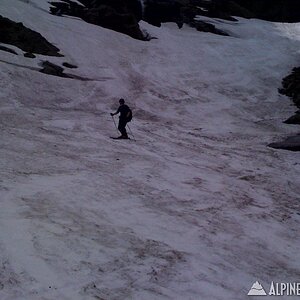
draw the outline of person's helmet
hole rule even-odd
[[[125,101],[122,97],[119,101],[120,104],[124,104],[125,102]]]

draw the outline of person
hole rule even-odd
[[[119,120],[118,129],[120,132],[121,134],[122,135],[117,138],[120,139],[129,139],[128,134],[127,136],[126,126],[127,122],[131,120],[131,109],[125,104],[125,100],[121,98],[119,101],[120,106],[119,106],[118,110],[114,113],[111,113],[111,116],[113,116],[119,113],[120,113]]]

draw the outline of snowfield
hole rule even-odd
[[[271,282],[298,282],[300,277],[299,231],[300,153],[267,148],[267,144],[299,131],[298,127],[281,123],[296,110],[290,100],[278,94],[277,89],[292,67],[300,65],[300,25],[239,19],[238,23],[204,18],[232,35],[228,37],[199,32],[186,26],[179,30],[175,24],[164,24],[160,29],[141,22],[140,26],[157,39],[145,42],[72,18],[49,15],[47,0],[0,0],[0,14],[35,30],[60,49],[64,57],[49,57],[38,55],[36,59],[24,58],[21,49],[7,45],[19,52],[18,56],[0,51],[0,126],[1,131],[0,178],[0,300],[122,300],[126,299],[143,300],[165,299],[186,300],[246,299],[252,284],[258,280],[266,289]],[[116,110],[119,97],[124,97],[135,114],[130,126],[136,141],[116,141],[109,138],[117,133],[109,113]],[[92,79],[87,81],[56,77],[36,72],[42,59],[61,65],[65,61],[79,67],[66,72]]]

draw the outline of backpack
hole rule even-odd
[[[129,115],[126,120],[128,122],[130,122],[132,119],[132,111],[129,107],[129,112],[128,110]]]

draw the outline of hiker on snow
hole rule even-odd
[[[132,114],[131,110],[125,103],[124,99],[120,99],[119,102],[120,105],[118,109],[115,113],[111,113],[111,116],[113,116],[119,113],[120,113],[119,120],[118,129],[121,133],[121,136],[117,138],[119,139],[129,139],[128,134],[127,136],[126,126],[127,122],[130,122],[132,118]]]

